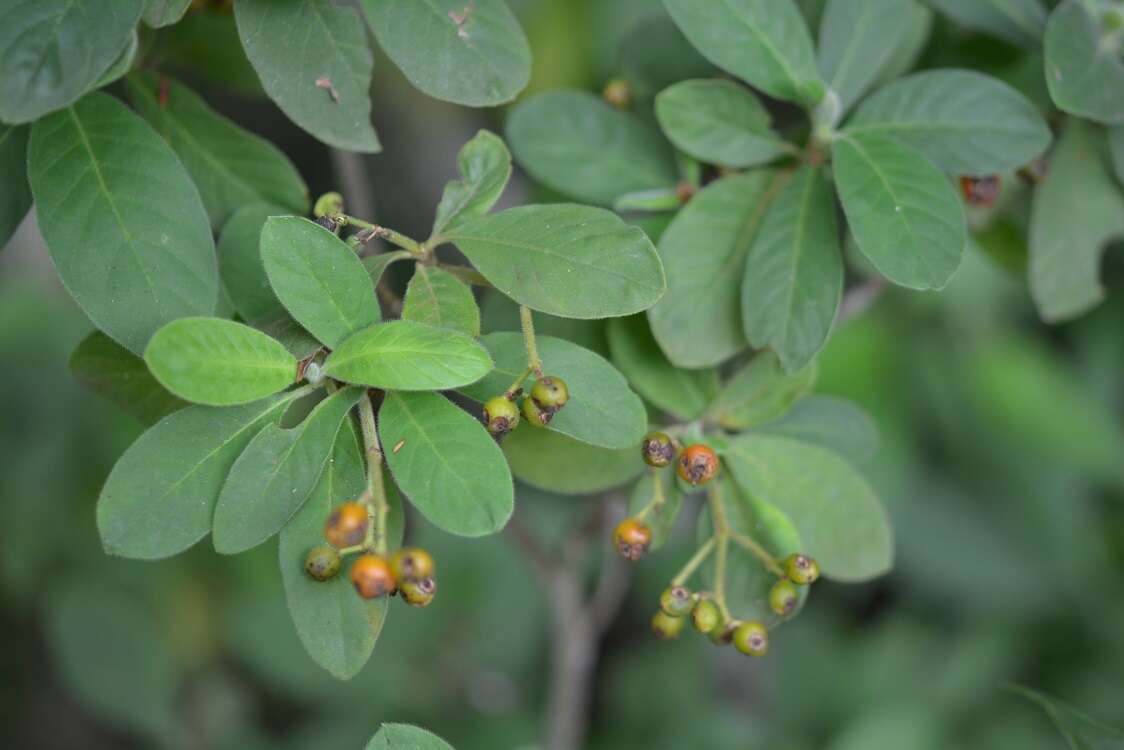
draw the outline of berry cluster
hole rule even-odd
[[[551,375],[537,377],[528,396],[523,399],[521,409],[516,407],[516,402],[522,394],[523,390],[521,386],[522,379],[505,392],[488,400],[485,404],[483,414],[486,428],[498,440],[515,428],[520,420],[520,413],[532,426],[543,427],[549,424],[557,412],[565,406],[569,399],[568,386],[562,378]]]

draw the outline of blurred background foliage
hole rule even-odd
[[[896,568],[888,578],[861,587],[820,584],[802,615],[776,638],[769,658],[753,662],[695,639],[660,644],[646,624],[660,590],[690,550],[692,512],[665,549],[640,565],[621,614],[608,631],[597,673],[588,748],[969,749],[1063,748],[1065,742],[1037,707],[1001,687],[1008,681],[1042,689],[1117,727],[1124,724],[1124,270],[1110,252],[1104,278],[1110,301],[1082,320],[1051,328],[1038,322],[1026,290],[1023,220],[1015,209],[1008,220],[979,233],[950,289],[938,295],[889,290],[866,312],[837,329],[821,358],[818,392],[855,398],[874,415],[882,434],[882,449],[868,468],[890,510],[896,534]],[[30,219],[0,256],[0,356],[5,365],[0,453],[0,745],[39,748],[359,748],[383,720],[415,722],[440,734],[461,750],[535,747],[550,664],[549,614],[530,567],[508,537],[468,540],[442,534],[414,515],[408,533],[442,560],[442,593],[425,612],[397,606],[369,664],[353,682],[339,683],[315,666],[301,647],[285,610],[273,543],[235,558],[219,558],[205,542],[186,555],[157,563],[119,561],[102,554],[94,523],[94,499],[114,460],[141,431],[138,424],[70,379],[68,355],[92,327],[59,286]],[[529,93],[564,86],[598,90],[612,76],[630,76],[641,98],[659,88],[660,65],[697,65],[675,54],[656,0],[513,0],[536,57]],[[502,113],[453,107],[415,93],[388,60],[376,61],[374,118],[386,151],[363,161],[380,221],[423,237],[443,183],[452,176],[457,148],[481,126],[502,133]],[[298,165],[315,194],[337,187],[332,153],[293,126],[262,97],[226,14],[204,10],[142,41],[159,64],[180,74],[222,112],[277,143]],[[983,67],[1044,102],[1040,62],[1006,43],[937,20],[921,66]],[[518,514],[548,545],[586,516],[594,499],[562,498],[519,487]],[[505,195],[507,205],[544,192],[520,180]],[[585,328],[586,345],[604,347],[601,330]]]

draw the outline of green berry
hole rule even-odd
[[[343,210],[343,197],[337,192],[329,192],[320,196],[314,204],[313,212],[313,216],[317,218],[338,216]]]
[[[659,639],[669,640],[677,638],[680,635],[686,624],[686,617],[674,617],[662,611],[657,611],[653,616],[651,620],[651,626],[654,633]]]
[[[694,606],[691,612],[692,624],[695,630],[705,634],[709,634],[720,624],[722,617],[720,610],[713,600],[704,598],[699,600]]]
[[[502,437],[515,428],[519,421],[519,410],[515,403],[505,395],[499,395],[485,402],[483,414],[486,426],[489,433],[497,437]]]
[[[768,597],[770,608],[777,614],[783,617],[791,615],[799,604],[799,592],[796,586],[788,579],[780,579],[772,586]]]
[[[641,447],[642,457],[647,465],[657,468],[663,468],[671,464],[675,457],[677,450],[673,439],[664,432],[653,431],[644,436]]]
[[[733,643],[736,649],[742,653],[751,656],[764,656],[768,649],[768,632],[765,626],[756,620],[739,623],[733,630]]]
[[[525,398],[522,403],[522,413],[527,422],[537,427],[544,427],[553,419],[554,412],[540,408],[532,398]]]
[[[794,553],[786,558],[783,563],[784,572],[791,582],[801,585],[807,585],[817,581],[820,572],[818,565],[814,559],[802,553]]]
[[[335,548],[327,545],[322,545],[312,548],[307,554],[304,565],[305,569],[309,576],[318,581],[327,581],[336,576],[340,568],[341,560],[339,553]]]
[[[423,608],[429,605],[435,596],[437,588],[435,580],[430,576],[416,580],[410,580],[400,583],[398,589],[399,594],[407,604],[416,607]]]
[[[689,590],[681,586],[674,586],[665,590],[660,597],[660,609],[669,616],[680,618],[685,616],[691,611],[694,601],[693,596]]]
[[[568,388],[565,382],[561,378],[554,376],[547,376],[537,379],[530,391],[530,396],[539,407],[545,411],[555,412],[564,407],[569,398]]]
[[[730,644],[734,630],[737,624],[736,621],[721,619],[719,623],[709,632],[708,637],[714,645],[723,646]]]

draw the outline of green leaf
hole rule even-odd
[[[274,292],[264,268],[260,250],[260,239],[263,226],[269,217],[287,214],[284,208],[258,202],[239,209],[223,226],[217,246],[219,272],[223,285],[236,311],[246,321],[256,321],[288,314]]]
[[[139,112],[168,142],[177,153],[199,190],[212,224],[220,227],[237,210],[248,204],[264,202],[281,206],[294,214],[308,211],[308,190],[296,169],[283,152],[268,141],[242,128],[214,111],[194,91],[167,76],[139,72],[127,77],[129,96]]]
[[[630,495],[627,513],[631,517],[635,517],[650,506],[650,509],[644,517],[645,522],[652,530],[651,551],[655,551],[664,546],[673,530],[682,508],[683,494],[670,471],[650,471],[637,482]]]
[[[833,191],[822,170],[805,165],[795,173],[768,210],[748,255],[741,291],[741,306],[744,329],[750,343],[757,348],[771,347],[778,355],[786,371],[795,372],[805,367],[816,355],[826,342],[842,297],[843,279],[842,253]]]
[[[881,79],[902,49],[904,40],[915,27],[926,25],[930,11],[912,0],[828,0],[819,30],[818,59],[819,68],[829,88],[839,96],[842,112],[846,112]]]
[[[379,413],[378,429],[389,467],[398,485],[411,502],[430,522],[449,533],[472,537],[495,533],[505,526],[513,511],[514,491],[511,473],[497,444],[480,422],[439,394],[388,392]]]
[[[174,152],[143,121],[111,97],[95,92],[68,109],[38,120],[32,128],[28,156],[30,181],[40,228],[62,282],[83,310],[100,329],[136,353],[141,353],[151,335],[165,323],[184,316],[213,314],[217,302],[218,286],[214,248],[209,223],[197,191]]]
[[[521,481],[541,489],[567,495],[585,495],[599,492],[622,485],[639,476],[646,467],[641,459],[638,444],[625,449],[606,449],[575,440],[556,431],[542,429],[523,423],[516,430],[504,438],[503,449],[513,474]]]
[[[1111,124],[1124,123],[1124,61],[1121,57],[1121,46],[1119,30],[1108,31],[1082,0],[1065,0],[1050,15],[1044,39],[1046,79],[1052,100],[1062,110],[1094,121]]]
[[[683,81],[664,90],[656,98],[656,115],[665,134],[681,150],[702,161],[729,167],[748,167],[766,163],[793,151],[793,147],[772,130],[770,113],[748,89],[732,81],[716,79]]]
[[[411,725],[384,723],[379,730],[366,745],[365,750],[453,750],[452,746],[433,734],[423,729]]]
[[[459,0],[433,0],[404,3],[393,0],[362,0],[362,8],[380,46],[414,86],[429,96],[467,106],[480,107],[493,106],[511,101],[528,83],[531,70],[531,52],[526,38],[517,20],[502,0],[475,0],[467,4]]]
[[[741,78],[770,96],[809,105],[818,103],[826,89],[819,77],[811,38],[803,18],[792,0],[724,0],[720,3],[706,4],[691,0],[664,0],[664,4],[673,19],[698,51],[722,69]]]
[[[1049,322],[1057,322],[1081,315],[1099,303],[1104,297],[1099,268],[1105,245],[1112,239],[1124,236],[1124,196],[1109,171],[1102,132],[1075,118],[1070,119],[1051,158],[1050,173],[1034,194],[1029,235],[1029,275],[1031,295],[1042,318]]]
[[[676,185],[678,177],[672,153],[657,131],[633,115],[617,110],[589,92],[562,90],[539,94],[518,103],[507,120],[506,135],[517,161],[536,181],[579,201],[607,206],[622,194]]]
[[[631,391],[625,378],[604,358],[567,340],[546,336],[537,336],[538,350],[548,374],[560,377],[567,383],[570,399],[551,421],[547,428],[586,443],[607,448],[637,447],[647,428],[647,414],[639,397]],[[526,370],[527,357],[522,334],[498,331],[480,339],[496,363],[495,368],[486,378],[461,391],[481,403],[502,393]],[[533,380],[528,380],[524,388],[529,389]]]
[[[1008,685],[1007,689],[1038,705],[1046,713],[1065,739],[1071,750],[1119,750],[1124,747],[1124,732],[1101,722],[1076,709],[1067,703],[1038,691],[1019,685]]]
[[[369,92],[373,59],[362,22],[353,8],[337,6],[329,0],[240,0],[235,6],[235,19],[242,44],[268,95],[293,122],[327,144],[349,151],[376,152],[381,146],[370,122],[371,102]]]
[[[173,413],[148,430],[127,450],[114,467],[100,495],[97,508],[97,526],[107,553],[135,559],[160,559],[182,552],[211,532],[213,510],[228,472],[253,437],[268,424],[277,424],[295,396],[291,391],[263,401],[232,408],[193,406]]]
[[[692,47],[689,41],[666,13],[656,12],[642,16],[624,32],[617,47],[618,69],[633,90],[634,98],[648,100],[660,91],[677,82],[694,78],[710,77],[717,73],[716,69]]]
[[[891,569],[893,553],[891,530],[884,508],[866,480],[844,459],[823,447],[776,435],[748,434],[736,438],[724,455],[724,462],[733,474],[735,480],[749,496],[769,503],[788,516],[801,538],[804,552],[816,558],[825,577],[842,582],[858,582],[877,577]]]
[[[831,449],[853,462],[862,463],[872,459],[878,449],[880,440],[877,427],[867,413],[851,401],[840,397],[816,394],[797,401],[787,413],[774,420],[762,424],[756,429],[762,432],[791,438]]]
[[[169,414],[185,406],[185,402],[168,392],[153,376],[142,359],[118,344],[101,332],[95,331],[86,337],[71,354],[68,367],[73,377],[88,389],[106,398],[147,426],[153,424]]]
[[[443,238],[454,243],[496,288],[522,305],[556,316],[589,319],[621,316],[647,309],[660,298],[666,286],[663,269],[654,247],[642,230],[625,224],[618,216],[606,210],[571,204],[522,206],[475,219],[448,232]]]
[[[462,332],[473,337],[480,336],[480,313],[472,290],[450,273],[441,269],[418,263],[407,288],[403,302],[402,318]]]
[[[134,64],[139,47],[139,36],[135,28],[130,34],[129,41],[106,71],[101,75],[92,88],[102,88],[124,77],[130,71]]]
[[[1124,125],[1109,128],[1107,132],[1111,157],[1117,180],[1122,185],[1124,185]],[[1,231],[0,233],[0,238],[4,237]]]
[[[787,411],[814,386],[818,371],[814,364],[789,374],[784,371],[776,354],[772,352],[763,352],[755,356],[726,383],[706,412],[706,418],[729,430],[738,430],[753,427],[779,417]]]
[[[708,369],[692,371],[679,368],[670,363],[655,340],[643,315],[610,320],[607,329],[613,362],[627,378],[630,384],[647,400],[662,410],[684,420],[694,419],[701,415],[718,391],[718,379],[716,370]]]
[[[264,268],[274,291],[296,321],[329,347],[335,349],[349,336],[379,321],[381,314],[369,276],[362,263],[350,247],[328,230],[305,218],[292,216],[267,218],[261,233],[261,255]]]
[[[172,393],[188,401],[215,406],[229,406],[258,400],[281,390],[295,382],[298,362],[278,341],[259,331],[243,324],[218,318],[182,318],[166,325],[154,334],[145,352],[144,359],[154,377]]]
[[[349,387],[338,391],[321,401],[297,428],[287,429],[269,424],[253,438],[234,464],[223,486],[215,509],[212,535],[215,551],[224,554],[234,554],[248,550],[267,540],[283,528],[311,495],[329,461],[342,424],[364,393],[363,388]]]
[[[606,321],[563,318],[537,313],[534,317],[536,334],[563,338],[603,356],[608,356],[608,347],[605,333]],[[520,309],[518,304],[500,292],[492,289],[485,292],[481,305],[482,329],[490,332],[501,331],[521,331]]]
[[[713,182],[696,195],[679,213],[660,239],[659,248],[668,280],[668,292],[648,313],[654,336],[672,363],[682,367],[701,368],[719,364],[748,346],[741,322],[740,291],[745,259],[765,212],[782,185],[780,177],[771,171],[759,170],[745,174],[728,176]]]
[[[5,3],[0,13],[0,120],[16,124],[30,122],[46,114],[71,105],[92,88],[130,42],[130,36],[144,9],[144,0],[116,0],[109,4],[95,0],[24,0]]]
[[[1046,25],[1047,13],[1040,0],[927,0],[928,4],[958,23],[968,28],[985,32],[1032,50],[1039,47]]]
[[[920,72],[898,80],[880,89],[862,103],[844,131],[848,134],[888,136],[918,151],[943,170],[956,174],[979,175],[1009,171],[1026,164],[1042,153],[1049,145],[1051,133],[1040,113],[1031,101],[1003,82],[976,72],[950,69]]]
[[[464,145],[458,154],[458,168],[461,179],[447,183],[436,211],[432,234],[436,235],[445,230],[487,213],[500,197],[511,175],[511,155],[501,138],[486,130],[479,130],[475,137]]]
[[[439,328],[412,321],[401,320],[371,326],[346,339],[325,361],[325,374],[346,382],[393,390],[447,390],[475,382],[491,371],[493,364],[486,350],[468,335],[448,329]]]
[[[899,285],[919,290],[944,288],[959,266],[968,239],[962,203],[945,176],[919,153],[886,137],[866,134],[841,137],[832,146],[836,186],[854,238],[859,249],[887,279]]]
[[[368,256],[362,259],[362,262],[369,275],[373,287],[377,287],[381,279],[383,274],[392,263],[402,260],[411,259],[415,257],[413,254],[405,250],[399,250]]]
[[[32,198],[27,176],[27,147],[29,132],[29,127],[17,127],[0,124],[0,172],[3,182],[0,192],[0,250],[5,246],[27,214],[32,204]]]
[[[184,15],[191,4],[192,0],[146,0],[143,15],[144,23],[153,28],[159,28],[177,23]]]

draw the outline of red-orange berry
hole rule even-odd
[[[398,550],[392,557],[390,561],[391,570],[398,582],[411,581],[418,581],[425,578],[429,578],[435,576],[435,563],[431,554],[425,549],[414,547],[405,547]]]
[[[993,206],[999,197],[1001,190],[1001,178],[997,175],[988,175],[986,176],[960,176],[960,186],[965,201],[969,206],[984,207]]]
[[[647,551],[652,541],[652,531],[646,524],[634,518],[627,518],[618,524],[614,531],[613,536],[614,545],[620,554],[627,559],[634,561],[639,560]]]
[[[367,553],[358,557],[352,565],[350,572],[350,578],[356,590],[363,599],[374,599],[394,593],[396,586],[395,577],[387,560],[381,556]]]
[[[340,548],[353,546],[363,542],[369,521],[368,510],[363,504],[352,501],[341,504],[330,514],[325,524],[324,537],[333,547]]]
[[[705,484],[715,477],[719,468],[719,460],[713,449],[702,443],[688,446],[680,456],[677,468],[678,475],[685,481],[694,486]]]

